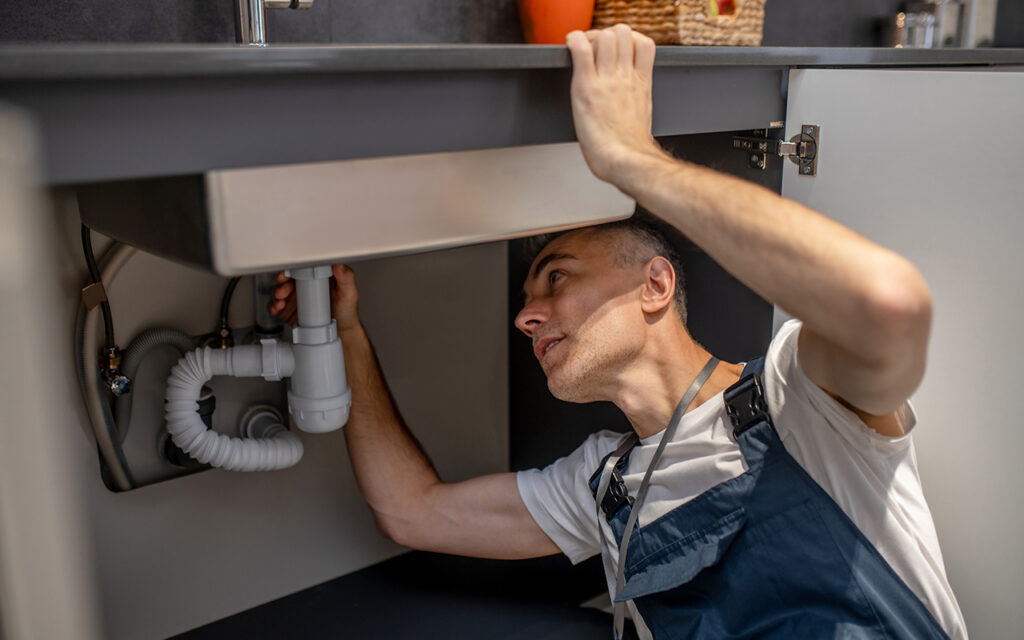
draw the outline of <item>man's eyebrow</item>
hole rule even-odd
[[[527,277],[527,283],[532,280],[538,277],[539,275],[551,262],[562,259],[578,259],[570,254],[558,253],[554,253],[546,256],[539,261]],[[525,284],[523,288],[520,292],[520,296],[525,303],[527,299]]]
[[[576,259],[576,257],[570,254],[558,253],[552,253],[544,257],[535,265],[533,270],[527,279],[535,279],[544,269],[547,265],[556,260],[565,259]]]

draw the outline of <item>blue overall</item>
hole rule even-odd
[[[744,474],[716,486],[634,532],[628,543],[624,585],[615,602],[631,601],[656,639],[673,638],[723,639],[728,638],[891,638],[910,639],[949,638],[927,609],[827,493],[806,472],[786,451],[770,419],[760,380],[763,358],[747,363],[740,381],[725,391],[725,401],[737,441],[749,468]],[[632,504],[628,498],[601,503],[617,540],[620,544]],[[595,496],[603,464],[590,482]],[[627,452],[615,466],[620,475],[628,461]],[[622,485],[611,493],[625,494]]]

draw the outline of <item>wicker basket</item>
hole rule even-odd
[[[735,11],[729,15],[715,15],[711,3],[717,0],[596,0],[593,28],[606,28],[622,22],[649,36],[658,44],[737,46],[759,46],[762,40],[765,4],[765,0],[734,0]]]

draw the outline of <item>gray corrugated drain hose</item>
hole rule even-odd
[[[122,362],[122,373],[130,379],[134,380],[142,362],[152,350],[162,347],[175,347],[181,356],[195,348],[195,342],[190,336],[183,332],[172,328],[152,328],[142,332],[135,337],[125,351]],[[130,424],[134,393],[130,393],[119,397],[115,401],[115,413],[118,433],[123,442],[127,434]]]

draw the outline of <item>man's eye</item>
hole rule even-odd
[[[563,274],[558,271],[551,271],[548,276],[549,284],[554,284]]]

